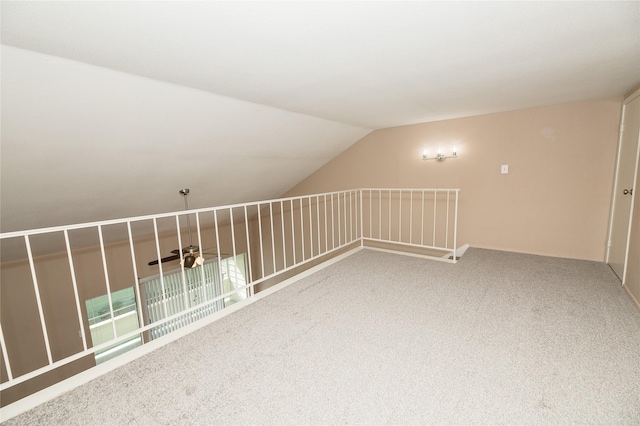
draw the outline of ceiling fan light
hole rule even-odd
[[[201,256],[200,255],[195,259],[195,263],[193,267],[199,266],[203,265],[205,259]]]
[[[193,267],[194,264],[196,260],[195,256],[194,256],[190,254],[184,257],[184,267],[189,268]]]

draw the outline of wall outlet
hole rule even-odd
[[[509,170],[509,166],[507,165],[501,165],[501,173],[504,174],[508,174]]]

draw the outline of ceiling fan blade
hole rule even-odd
[[[196,251],[197,252],[198,251],[198,247],[196,246],[191,246],[193,247],[186,246],[188,247],[184,247],[181,251],[180,249],[175,249],[170,252],[178,256],[181,252],[184,254],[186,254],[190,252],[190,250]]]
[[[154,260],[148,263],[149,266],[157,265],[158,263],[162,263],[175,260],[180,259],[180,254],[176,254],[176,255],[165,257],[160,259],[160,261],[156,260]]]

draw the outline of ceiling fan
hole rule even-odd
[[[181,266],[188,268],[194,268],[203,264],[204,262],[204,258],[201,253],[198,246],[194,246],[192,243],[192,238],[189,215],[187,215],[187,221],[189,241],[189,246],[182,249],[183,250],[178,249],[172,250],[173,255],[162,258],[158,260],[154,260],[148,263],[149,267],[157,264],[181,259]],[[184,197],[185,211],[188,210],[188,206],[187,197],[189,193],[189,188],[178,191]]]

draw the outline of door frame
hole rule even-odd
[[[624,122],[627,105],[640,96],[640,87],[637,87],[626,96],[623,101],[620,122],[618,143],[616,159],[616,165],[613,186],[613,190],[610,210],[609,227],[607,238],[606,255],[605,263],[609,264],[609,258],[611,247],[611,235],[613,228],[615,206],[618,195],[618,182],[620,161],[622,142],[622,131],[624,127]],[[629,222],[627,231],[623,273],[621,280],[621,285],[625,285],[628,262],[629,244],[631,234],[634,205],[634,201],[635,197],[631,196],[631,202]],[[638,136],[639,140],[636,152],[635,166],[633,182],[633,188],[637,191],[637,184],[638,168],[640,164],[640,133]]]

